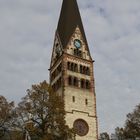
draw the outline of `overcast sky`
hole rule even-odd
[[[96,62],[94,67],[95,71],[96,89],[97,101],[97,109],[99,120],[99,128],[100,132],[106,131],[113,132],[113,129],[118,126],[123,126],[127,113],[131,112],[138,103],[140,103],[140,0],[78,0],[78,2],[86,34],[92,56]],[[0,0],[0,94],[5,96],[8,100],[12,100],[19,102],[21,97],[25,96],[26,90],[31,87],[31,85],[42,81],[46,79],[48,81],[49,72],[48,72],[55,31],[57,26],[62,0]]]

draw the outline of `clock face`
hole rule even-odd
[[[77,119],[77,121],[76,119],[73,125],[74,129],[79,136],[83,136],[87,135],[88,131],[89,131],[89,127],[86,121],[85,121],[81,119]]]
[[[76,39],[74,41],[74,46],[79,49],[80,47],[81,49],[82,44],[80,40]]]

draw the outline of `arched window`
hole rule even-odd
[[[81,79],[81,88],[85,88],[85,80],[83,79]]]
[[[78,52],[78,56],[81,57],[82,57],[82,51],[79,50]]]
[[[83,67],[84,66],[80,65],[80,73],[83,73]]]
[[[75,76],[74,79],[74,83],[73,81],[74,86],[78,86],[78,80]]]
[[[71,70],[74,71],[74,63],[71,63]]]
[[[69,85],[70,85],[74,84],[72,82],[72,78],[73,77],[69,76],[68,81]]]
[[[90,75],[90,68],[88,66],[86,69],[86,75]]]
[[[67,69],[70,70],[71,70],[71,65],[70,67],[71,63],[69,62],[67,62]]]
[[[78,72],[78,65],[76,64],[74,64],[74,71],[77,72]]]
[[[90,89],[90,83],[87,79],[86,82],[86,89]]]
[[[78,49],[74,49],[74,55],[81,57],[82,57],[82,51]]]
[[[83,66],[83,74],[86,74],[86,68],[87,67]]]

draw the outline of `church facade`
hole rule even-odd
[[[76,140],[97,140],[98,138],[97,116],[96,109],[96,99],[95,90],[94,77],[93,60],[91,56],[83,26],[77,2],[76,0],[63,0],[63,2],[59,20],[57,28],[55,35],[53,50],[52,55],[50,67],[50,83],[53,87],[54,91],[64,98],[66,115],[66,122],[70,128],[74,128],[77,134]]]

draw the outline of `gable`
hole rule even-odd
[[[82,59],[92,60],[88,46],[84,39],[84,38],[81,32],[79,27],[77,26],[68,43],[64,51],[69,54],[71,55],[75,55],[75,52],[73,51],[77,50],[81,51],[82,55],[78,57],[84,58]],[[80,48],[76,48],[75,43],[76,39],[77,40],[81,43],[81,47]]]
[[[63,50],[59,37],[58,33],[56,31],[54,42],[52,54],[51,60],[51,64],[50,66],[51,68],[54,64],[62,54],[62,50]]]

